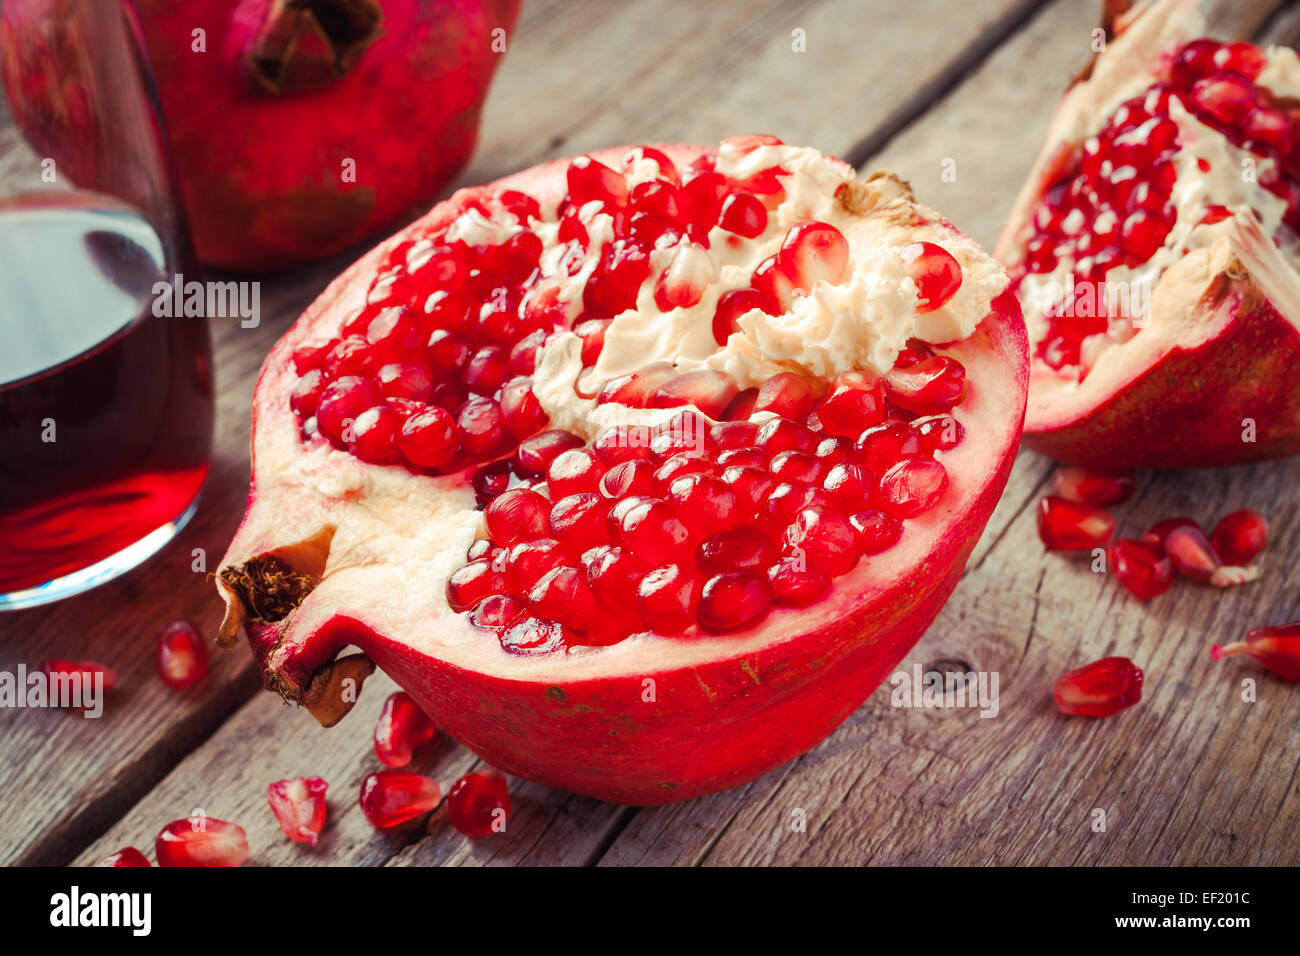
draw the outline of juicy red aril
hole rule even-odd
[[[1144,536],[1143,541],[1155,546],[1157,550],[1163,553],[1168,535],[1177,528],[1187,526],[1198,528],[1200,527],[1194,519],[1187,517],[1177,517],[1157,522]]]
[[[699,587],[698,582],[687,568],[676,564],[668,564],[651,570],[640,580],[637,591],[637,605],[641,618],[650,629],[661,634],[670,635],[679,633],[694,623]]]
[[[656,389],[650,398],[649,407],[664,408],[691,405],[712,418],[718,418],[739,390],[734,378],[725,372],[709,370],[700,370],[676,376]]]
[[[599,489],[602,494],[611,499],[620,499],[636,495],[653,495],[657,489],[657,482],[655,476],[655,466],[649,461],[642,458],[618,463],[605,473],[599,482]]]
[[[1131,497],[1136,487],[1132,472],[1115,472],[1095,470],[1077,466],[1059,468],[1052,476],[1052,486],[1056,495],[1069,501],[1100,507],[1105,507],[1122,502]]]
[[[326,819],[327,810],[325,796],[328,785],[321,777],[308,777],[283,780],[271,783],[267,789],[268,802],[284,834],[295,842],[309,843],[315,846]]]
[[[1164,540],[1164,549],[1176,571],[1188,577],[1198,580],[1209,580],[1223,564],[1202,530],[1194,525],[1182,525],[1170,531]]]
[[[363,411],[352,425],[352,437],[348,444],[349,451],[360,460],[375,464],[393,464],[403,456],[396,441],[404,424],[404,418],[396,409],[382,404]]]
[[[866,556],[882,552],[893,546],[901,538],[902,524],[898,519],[880,511],[868,509],[852,514],[849,520],[857,534],[859,551]]]
[[[194,816],[171,822],[162,829],[155,840],[155,853],[160,867],[239,867],[245,862],[249,854],[246,832],[237,825],[210,817]]]
[[[557,501],[551,509],[548,521],[551,535],[573,554],[580,554],[591,548],[608,542],[606,526],[611,502],[600,495],[588,492],[564,497]]]
[[[349,375],[336,379],[324,388],[320,395],[315,414],[320,432],[335,445],[342,447],[345,430],[361,413],[382,399],[378,389],[369,379]]]
[[[822,507],[813,506],[803,509],[784,533],[785,553],[789,556],[804,556],[809,563],[831,577],[842,575],[852,568],[858,560],[857,536],[850,522],[835,511]]]
[[[1250,509],[1241,509],[1226,516],[1215,526],[1210,539],[1214,550],[1225,563],[1236,566],[1246,566],[1258,556],[1267,544],[1268,522],[1262,515]]]
[[[540,620],[534,617],[526,617],[509,627],[500,637],[501,648],[508,653],[520,656],[540,656],[554,652],[565,645],[563,628],[559,623]]]
[[[775,485],[774,479],[766,471],[756,467],[743,465],[726,468],[720,478],[736,493],[742,508],[747,515],[755,514],[765,501]]]
[[[396,770],[384,770],[369,774],[363,781],[359,801],[363,813],[372,826],[381,830],[395,827],[428,813],[440,802],[441,792],[437,783],[427,776]]]
[[[816,448],[820,441],[817,434],[803,425],[786,419],[772,419],[762,424],[757,433],[755,441],[757,446],[770,455],[789,450],[810,451]]]
[[[687,223],[692,236],[697,242],[705,239],[707,233],[717,222],[721,207],[729,188],[727,181],[721,174],[706,171],[700,173],[685,183],[678,192],[678,205],[680,218]]]
[[[430,372],[423,366],[410,362],[394,362],[382,366],[376,374],[375,379],[384,398],[405,398],[426,403],[432,394],[434,382]]]
[[[608,167],[589,156],[581,156],[573,160],[567,171],[568,196],[576,207],[592,201],[620,206],[626,201],[628,193],[626,179],[622,174]]]
[[[159,675],[168,686],[177,691],[185,691],[199,682],[207,672],[209,664],[206,646],[194,626],[187,621],[175,621],[165,626],[157,638],[156,663]]]
[[[936,452],[950,450],[960,443],[965,433],[964,427],[954,416],[941,414],[917,419],[910,423],[917,436],[923,453],[932,455]]]
[[[881,478],[878,493],[880,509],[900,519],[915,517],[931,509],[943,495],[948,485],[948,477],[943,465],[930,459],[915,458],[902,461],[887,470]]]
[[[567,431],[553,429],[534,434],[521,442],[515,453],[515,461],[519,470],[528,476],[542,476],[546,475],[553,461],[562,453],[568,450],[583,447],[584,440],[579,436]]]
[[[79,682],[79,686],[83,691],[96,687],[96,681],[100,682],[98,686],[105,692],[113,690],[117,683],[117,675],[114,670],[97,662],[62,659],[46,659],[41,665],[41,670],[51,679],[64,682],[71,688],[73,679]]]
[[[1110,716],[1135,704],[1141,699],[1143,672],[1125,657],[1108,657],[1061,675],[1053,684],[1053,695],[1058,709],[1063,714],[1102,717]]]
[[[825,395],[816,406],[816,418],[824,432],[832,436],[855,437],[867,428],[878,424],[884,416],[884,388],[880,380],[862,373],[853,372],[837,376],[831,383]]]
[[[655,363],[631,373],[614,378],[605,383],[597,395],[597,403],[614,403],[631,407],[646,407],[652,395],[663,385],[679,377],[677,372],[670,363]]]
[[[580,323],[573,328],[573,333],[581,339],[582,343],[580,355],[581,362],[584,367],[594,365],[603,349],[604,339],[610,320],[598,319],[590,319]]]
[[[698,537],[727,529],[739,523],[742,519],[739,500],[735,492],[720,479],[704,474],[697,473],[680,476],[672,480],[668,490],[668,498],[681,521]]]
[[[508,546],[520,541],[546,536],[547,516],[550,506],[548,500],[536,492],[525,488],[515,488],[506,491],[491,502],[483,512],[489,535],[497,545]]]
[[[919,433],[907,422],[889,421],[863,431],[858,437],[856,445],[862,463],[872,474],[881,475],[903,459],[918,457],[922,452],[922,445]]]
[[[1168,590],[1172,582],[1173,569],[1170,559],[1150,543],[1134,539],[1118,539],[1108,546],[1108,559],[1110,568],[1121,585],[1141,600],[1149,600]]]
[[[777,481],[804,484],[813,484],[819,482],[821,475],[821,461],[815,455],[800,451],[784,451],[773,456],[769,463],[769,471]]]
[[[833,465],[823,480],[822,487],[836,507],[845,513],[850,514],[865,506],[870,500],[874,487],[874,482],[870,474],[859,465],[847,463]]]
[[[630,174],[642,164],[652,164],[656,169],[655,175],[658,179],[674,185],[680,185],[681,179],[676,166],[670,158],[660,150],[646,146],[631,148],[624,156],[621,163],[623,171]]]
[[[501,592],[503,581],[502,576],[487,559],[479,559],[468,563],[452,572],[446,586],[446,595],[449,605],[454,612],[466,611],[472,608],[487,596]]]
[[[508,628],[525,615],[525,606],[521,601],[509,595],[496,594],[488,597],[483,600],[469,612],[469,621],[478,627],[498,630]]]
[[[99,867],[107,867],[111,868],[126,867],[151,867],[150,863],[146,856],[139,850],[133,847],[127,847],[108,856],[94,866]]]
[[[554,499],[577,493],[598,491],[605,471],[604,466],[590,448],[575,448],[561,453],[551,463],[547,471],[547,484]]]
[[[457,830],[472,838],[480,838],[495,832],[505,832],[511,806],[505,777],[497,771],[470,772],[457,780],[448,792],[447,801],[448,817]]]
[[[691,533],[666,502],[652,499],[634,502],[620,517],[617,509],[610,513],[611,537],[614,543],[630,551],[648,565],[664,564],[678,560],[689,554],[691,546]]]
[[[1211,658],[1217,660],[1243,653],[1247,654],[1272,672],[1288,681],[1300,683],[1300,621],[1282,626],[1257,628],[1250,631],[1245,640],[1222,646],[1214,645],[1211,649]]]
[[[704,585],[698,604],[697,617],[702,629],[713,632],[725,632],[747,627],[762,617],[767,611],[770,601],[766,588],[758,578],[746,572],[728,572],[711,577]]]
[[[541,538],[519,543],[510,548],[504,560],[504,586],[509,593],[522,598],[536,581],[566,561],[565,550],[556,539]]]
[[[651,266],[647,247],[633,239],[616,239],[604,247],[599,264],[584,289],[583,302],[588,310],[614,315],[635,307],[638,290],[649,275]]]
[[[537,618],[560,623],[567,631],[577,634],[599,629],[603,615],[599,612],[596,601],[585,582],[585,574],[573,566],[561,565],[544,574],[529,590],[526,597],[529,611]]]
[[[534,434],[548,422],[548,417],[532,390],[532,379],[527,377],[516,377],[502,387],[499,396],[499,404],[502,419],[508,431],[517,439],[524,439]]]
[[[1103,509],[1070,501],[1058,496],[1050,495],[1040,500],[1037,516],[1038,533],[1046,547],[1058,550],[1086,550],[1105,544],[1113,535],[1115,528],[1114,518]]]
[[[484,507],[510,487],[512,480],[512,471],[509,461],[502,460],[491,463],[475,470],[470,477],[471,486],[475,492],[476,500],[480,507]]]
[[[815,506],[830,507],[830,499],[820,488],[783,483],[776,486],[768,495],[763,504],[760,522],[764,530],[775,538],[782,538],[786,529],[797,517],[804,508]]]
[[[290,395],[290,407],[299,418],[304,419],[309,418],[315,414],[321,396],[328,382],[325,373],[318,369],[313,369],[303,374],[294,387]]]
[[[949,410],[962,399],[965,387],[965,368],[959,361],[947,356],[933,356],[905,368],[892,370],[885,380],[888,397],[893,404],[919,415],[929,415]]]
[[[904,247],[900,252],[905,274],[911,278],[917,287],[917,312],[926,313],[934,311],[944,305],[956,294],[962,283],[962,272],[959,263],[947,250],[931,242],[915,242]]]
[[[766,208],[761,201],[751,194],[743,192],[736,192],[728,196],[721,207],[718,223],[720,228],[747,238],[754,238],[761,234],[767,226],[768,217]]]
[[[830,580],[817,568],[810,565],[801,557],[787,557],[772,565],[767,572],[767,585],[773,600],[779,604],[796,607],[809,605],[823,598],[830,588]]]
[[[793,372],[780,372],[766,380],[759,388],[753,407],[754,412],[770,412],[782,418],[797,420],[805,418],[817,401],[817,394],[811,381],[804,376]]]
[[[400,768],[410,763],[415,750],[436,736],[436,729],[432,721],[407,693],[399,691],[391,695],[385,703],[374,731],[374,749],[379,761],[389,767]]]
[[[509,441],[509,434],[503,421],[499,405],[488,397],[472,397],[461,408],[457,420],[464,451],[476,460],[482,460],[501,450]]]
[[[626,614],[636,606],[638,584],[643,572],[643,566],[627,552],[617,547],[603,546],[584,555],[583,559],[588,587],[607,611],[619,614]]]
[[[779,313],[780,309],[772,297],[755,289],[736,289],[724,293],[718,300],[712,326],[714,339],[719,346],[724,346],[731,334],[739,331],[738,321],[740,317],[755,309],[774,315]]]
[[[776,268],[792,281],[794,288],[808,292],[818,280],[834,285],[843,281],[847,268],[849,247],[844,237],[833,225],[816,221],[807,221],[796,225],[788,232],[776,257]]]

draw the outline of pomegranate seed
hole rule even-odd
[[[533,379],[526,377],[516,377],[501,388],[499,402],[502,420],[509,431],[516,439],[524,439],[534,434],[550,420],[532,390]]]
[[[933,507],[943,495],[948,485],[947,473],[942,464],[930,459],[915,458],[901,461],[887,470],[880,480],[879,495],[880,509],[900,519],[916,517]]]
[[[315,413],[320,432],[335,445],[342,446],[344,431],[363,411],[377,404],[382,398],[377,387],[368,379],[350,375],[335,380],[325,387],[320,396]]]
[[[770,315],[778,314],[781,310],[771,297],[755,289],[736,289],[724,293],[718,300],[712,326],[714,339],[719,346],[724,346],[731,334],[739,331],[739,318],[756,309]]]
[[[501,630],[509,627],[525,615],[525,607],[522,602],[511,596],[498,594],[487,597],[469,612],[469,622],[480,628]]]
[[[686,527],[690,528],[697,538],[733,527],[742,520],[739,500],[735,492],[719,479],[706,474],[698,473],[683,475],[672,480],[669,486],[667,498]]]
[[[349,452],[363,461],[375,464],[393,464],[403,457],[397,443],[397,438],[404,425],[403,416],[393,407],[385,405],[368,408],[357,417],[352,426],[352,437],[348,444]]]
[[[139,850],[133,847],[127,847],[114,853],[97,863],[95,867],[151,867],[150,863],[146,856]]]
[[[1165,543],[1168,536],[1175,529],[1186,526],[1200,529],[1195,519],[1187,517],[1178,517],[1176,518],[1166,519],[1152,526],[1143,539],[1147,543],[1155,546],[1158,551],[1163,553],[1165,549]]]
[[[863,555],[872,555],[889,549],[901,538],[902,524],[897,518],[879,511],[869,509],[854,513],[849,520],[857,534],[859,550]]]
[[[97,681],[104,692],[113,690],[117,684],[117,673],[105,665],[95,662],[54,658],[45,660],[41,665],[41,669],[46,676],[56,681],[61,681],[71,687],[73,677],[78,681],[81,688],[94,688]]]
[[[1108,546],[1108,558],[1111,569],[1121,584],[1134,595],[1143,600],[1149,600],[1168,590],[1172,582],[1173,569],[1170,559],[1149,543],[1134,539],[1118,539]]]
[[[165,626],[160,633],[157,641],[156,662],[159,675],[168,686],[177,691],[185,691],[199,682],[207,672],[209,664],[206,646],[194,626],[186,621],[174,621]]]
[[[754,412],[767,411],[783,418],[798,420],[805,418],[811,411],[817,400],[812,382],[804,376],[793,372],[781,372],[766,380],[759,389],[753,407]]]
[[[572,332],[582,340],[580,359],[583,366],[588,367],[595,364],[603,349],[604,339],[610,320],[604,319],[589,319],[575,325]]]
[[[602,494],[613,499],[619,499],[631,496],[653,496],[658,488],[655,476],[655,467],[650,461],[643,459],[623,461],[613,466],[600,480],[599,489]]]
[[[589,311],[613,316],[635,307],[638,291],[650,274],[651,264],[647,247],[635,239],[616,239],[604,247],[599,264],[586,285],[583,295],[584,307]]]
[[[664,408],[690,405],[711,418],[719,418],[739,389],[734,378],[726,372],[710,370],[700,370],[679,375],[660,386],[650,397],[649,406],[655,408]]]
[[[752,625],[765,615],[770,602],[767,590],[759,579],[748,573],[741,571],[723,573],[711,577],[704,586],[699,601],[697,613],[698,622],[702,629],[715,633],[738,630]]]
[[[1143,672],[1126,657],[1108,657],[1061,675],[1053,684],[1053,694],[1058,710],[1063,714],[1099,717],[1110,716],[1135,704],[1141,699]]]
[[[1238,566],[1247,566],[1262,552],[1267,543],[1269,526],[1267,520],[1260,514],[1250,509],[1240,509],[1225,516],[1215,527],[1210,538],[1214,551],[1228,564]]]
[[[294,413],[301,419],[306,419],[315,414],[320,398],[328,382],[325,373],[318,369],[306,371],[296,384],[290,394],[290,406]]]
[[[540,205],[537,200],[525,193],[515,190],[505,190],[499,194],[497,198],[503,208],[512,214],[522,224],[526,224],[531,219],[541,219]]]
[[[504,561],[504,587],[512,595],[523,597],[537,580],[565,562],[565,551],[558,541],[549,538],[521,542],[510,548]]]
[[[884,416],[884,387],[880,380],[862,373],[852,372],[838,376],[831,382],[826,394],[817,406],[816,417],[824,432],[832,436],[855,437],[867,428],[878,424]]]
[[[749,526],[740,526],[711,534],[704,538],[697,549],[696,558],[699,568],[706,573],[715,574],[733,571],[746,571],[757,572],[768,566],[777,555],[777,550],[771,539],[757,529]]]
[[[771,456],[783,451],[811,451],[815,449],[820,440],[815,432],[799,423],[784,419],[772,419],[762,424],[759,428],[755,440],[758,447]]]
[[[552,429],[534,434],[521,442],[515,453],[515,460],[518,470],[528,476],[533,477],[546,475],[553,461],[564,451],[581,447],[585,444],[581,437],[565,430]]]
[[[470,480],[478,505],[484,507],[510,487],[513,475],[509,461],[501,460],[486,465],[472,472]]]
[[[681,179],[675,165],[667,155],[658,149],[646,146],[640,146],[629,150],[622,159],[622,168],[624,172],[630,174],[644,164],[651,164],[655,169],[655,175],[658,179],[674,185],[680,185]],[[643,186],[651,183],[642,183]]]
[[[468,611],[485,598],[502,590],[504,582],[501,574],[493,568],[492,564],[486,559],[479,559],[468,563],[452,572],[446,586],[446,595],[448,603],[452,610],[458,612]]]
[[[959,263],[947,250],[931,242],[914,242],[904,247],[900,254],[905,272],[913,281],[917,288],[918,305],[916,311],[922,313],[932,312],[946,304],[960,288],[963,276]]]
[[[765,311],[770,310],[770,314],[779,315],[789,310],[793,301],[796,286],[792,278],[777,265],[777,256],[771,256],[757,266],[751,278],[751,287],[767,305]],[[715,314],[715,339],[718,331],[718,319]]]
[[[424,815],[433,809],[441,800],[441,792],[437,783],[428,777],[399,770],[384,770],[368,774],[362,784],[359,803],[364,814],[372,826],[378,829],[389,829]]]
[[[761,201],[751,194],[743,192],[736,192],[728,196],[721,207],[718,223],[720,228],[747,238],[756,238],[766,229],[768,219],[767,210]]]
[[[239,867],[245,862],[250,852],[245,831],[237,825],[210,817],[196,816],[173,821],[165,826],[156,837],[155,852],[160,867]]]
[[[605,383],[597,395],[597,403],[615,403],[631,407],[646,407],[652,395],[663,385],[677,378],[679,374],[670,363],[656,363],[632,373],[615,378]]]
[[[754,515],[767,499],[776,484],[770,474],[758,467],[740,465],[726,468],[721,476],[722,480],[731,487],[736,494],[743,512],[748,515]]]
[[[571,554],[578,555],[592,548],[608,542],[606,527],[611,504],[610,500],[597,494],[588,492],[564,497],[557,501],[551,509],[548,520],[551,535],[560,542]]]
[[[821,461],[814,455],[807,452],[795,451],[785,451],[773,456],[769,464],[769,471],[777,481],[798,484],[815,484],[821,479]]]
[[[806,563],[801,557],[786,557],[770,567],[767,572],[767,582],[772,598],[776,603],[788,606],[806,606],[819,600],[829,591],[830,581],[819,569]]]
[[[324,825],[327,811],[325,797],[328,784],[320,777],[283,779],[267,786],[268,802],[283,832],[290,840],[316,845],[319,834]]]
[[[563,627],[559,623],[539,620],[533,617],[527,617],[510,626],[501,636],[500,642],[503,649],[508,653],[521,656],[538,656],[551,653],[565,646]]]
[[[400,768],[410,763],[415,750],[435,737],[436,729],[432,721],[407,693],[399,691],[389,696],[384,705],[374,731],[374,749],[379,761],[389,767]]]
[[[1074,502],[1055,495],[1044,496],[1039,504],[1037,525],[1039,535],[1046,547],[1058,550],[1087,550],[1104,544],[1114,535],[1115,519],[1107,512],[1100,508]]]
[[[599,626],[602,615],[599,611],[595,599],[585,582],[585,574],[574,567],[562,565],[544,574],[529,590],[526,596],[529,610],[535,617],[560,623],[568,631],[583,633]]]
[[[678,205],[681,220],[688,224],[688,229],[695,241],[699,242],[705,239],[708,232],[717,222],[723,202],[729,190],[729,185],[723,176],[715,172],[702,172],[685,183],[678,192]]]
[[[625,499],[622,504],[631,504],[621,515],[617,508],[610,513],[611,537],[614,543],[628,550],[649,566],[671,563],[685,558],[693,547],[691,532],[666,502],[655,499]]]
[[[550,502],[537,492],[523,488],[515,488],[506,491],[491,502],[484,511],[484,515],[489,535],[496,544],[507,547],[521,541],[545,536]]]
[[[617,547],[602,546],[583,556],[583,560],[588,586],[599,602],[609,611],[623,615],[635,607],[637,599],[637,587],[643,572],[642,566],[630,554]]]
[[[575,158],[568,168],[566,176],[569,196],[575,207],[594,201],[619,206],[626,202],[628,194],[626,179],[623,175],[586,155]]]
[[[411,362],[393,362],[380,367],[375,377],[382,395],[386,398],[406,398],[421,402],[427,402],[433,391],[433,379],[429,371],[422,366]]]
[[[919,415],[930,415],[948,410],[961,401],[965,388],[965,368],[959,361],[947,356],[933,356],[905,368],[892,370],[885,380],[889,400],[895,405]]]
[[[874,483],[870,474],[859,465],[846,463],[833,466],[826,475],[822,483],[822,487],[836,507],[846,514],[851,514],[866,506],[870,500],[874,489]]]
[[[637,605],[642,619],[651,630],[664,635],[672,635],[682,632],[694,622],[699,595],[699,583],[682,565],[668,564],[652,570],[641,579],[637,591]]]
[[[815,506],[830,507],[830,499],[822,489],[785,483],[776,486],[764,501],[760,520],[764,530],[777,540],[784,537],[785,530],[797,517],[804,508]]]
[[[654,300],[659,309],[666,312],[678,307],[688,308],[700,302],[705,285],[717,274],[706,251],[696,244],[688,241],[677,244],[668,265],[657,279],[654,290]]]
[[[301,376],[305,376],[307,372],[322,369],[328,354],[335,344],[332,340],[323,342],[309,342],[299,346],[292,352],[292,359],[296,372]]]
[[[831,578],[847,573],[858,562],[857,534],[847,519],[830,509],[815,506],[803,509],[786,530],[784,536],[786,554],[795,556],[804,555],[807,561]]]
[[[816,221],[806,221],[795,225],[787,234],[776,257],[776,268],[790,279],[794,287],[807,293],[818,280],[834,286],[843,280],[847,267],[849,248],[844,236],[833,225]]]
[[[696,474],[712,477],[715,473],[715,466],[708,460],[691,453],[679,453],[666,460],[654,473],[653,477],[656,487],[666,493],[671,484],[679,477]],[[654,491],[644,492],[653,495]]]
[[[490,398],[477,396],[470,399],[461,407],[457,422],[464,451],[474,459],[479,460],[489,457],[504,447],[509,442],[509,433],[506,429],[499,405]]]
[[[326,358],[325,369],[329,376],[336,380],[344,377],[357,376],[370,376],[382,362],[383,355],[372,347],[366,338],[359,336],[349,336],[340,340],[335,344]]]
[[[1132,471],[1116,472],[1096,470],[1075,466],[1058,469],[1052,476],[1052,485],[1056,495],[1068,501],[1101,507],[1105,507],[1122,502],[1131,497],[1136,487]]]
[[[469,773],[461,777],[450,789],[447,796],[447,806],[449,819],[457,830],[472,838],[480,838],[495,832],[505,832],[511,805],[505,776],[493,770]]]
[[[463,381],[466,388],[473,393],[489,396],[495,393],[510,378],[509,352],[501,346],[491,345],[480,348],[474,352],[464,370]]]
[[[922,455],[922,445],[919,433],[906,422],[889,421],[863,431],[858,437],[856,445],[861,461],[873,475],[882,475],[897,463],[905,459]]]
[[[1182,525],[1171,530],[1164,540],[1164,548],[1175,570],[1188,577],[1198,580],[1209,581],[1221,566],[1222,562],[1202,530],[1197,525]]]
[[[600,490],[601,479],[605,472],[604,467],[594,452],[587,448],[575,448],[563,452],[554,459],[547,471],[547,483],[553,497],[557,499],[572,494]]]
[[[1257,628],[1250,631],[1245,640],[1221,646],[1215,644],[1211,649],[1211,657],[1216,661],[1243,653],[1248,654],[1270,671],[1290,682],[1300,682],[1300,621],[1282,626]]]

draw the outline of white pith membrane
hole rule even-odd
[[[933,455],[947,470],[949,487],[933,509],[904,521],[902,538],[878,560],[867,557],[833,583],[828,597],[806,608],[774,607],[755,627],[724,634],[638,635],[616,644],[533,656],[506,654],[493,631],[476,627],[446,604],[445,584],[483,528],[466,472],[418,476],[400,465],[370,465],[316,437],[305,441],[287,399],[297,377],[288,355],[305,341],[338,334],[338,324],[365,299],[365,285],[356,281],[421,225],[393,238],[340,277],[269,357],[258,389],[274,398],[257,406],[254,497],[225,567],[271,552],[320,581],[282,625],[287,638],[276,654],[292,654],[295,634],[306,636],[337,617],[351,618],[426,655],[478,672],[522,679],[570,680],[645,672],[649,644],[656,670],[745,654],[798,633],[813,632],[843,616],[846,599],[859,606],[890,595],[896,603],[901,584],[923,569],[954,526],[966,526],[978,498],[1015,443],[1019,413],[1018,340],[999,318],[983,322],[1008,280],[995,262],[931,211],[914,203],[907,188],[890,177],[870,179],[856,208],[837,199],[838,188],[853,181],[853,170],[812,150],[764,145],[747,153],[719,154],[716,170],[735,179],[780,165],[787,199],[769,212],[767,229],[749,240],[713,227],[707,251],[694,247],[686,266],[707,282],[698,305],[662,312],[652,299],[655,280],[679,250],[657,249],[635,308],[613,317],[596,367],[583,373],[577,336],[563,330],[551,337],[538,355],[534,391],[551,420],[544,428],[565,428],[590,440],[605,425],[664,421],[683,409],[628,409],[590,399],[595,384],[663,359],[681,372],[716,368],[732,374],[741,388],[759,385],[776,372],[796,370],[823,380],[846,370],[887,373],[910,338],[932,343],[966,367],[966,393],[951,413],[966,431],[957,447]],[[792,225],[809,219],[834,224],[849,242],[847,278],[834,286],[820,281],[782,316],[748,312],[723,348],[713,340],[712,319],[720,295],[748,285],[755,266],[776,251]],[[917,286],[904,272],[898,252],[921,239],[939,244],[960,263],[963,282],[950,301],[932,313],[917,312]],[[542,273],[563,275],[554,219],[565,190],[563,165],[502,180],[495,189],[521,189],[540,201],[543,215],[529,226],[543,240]],[[469,211],[442,223],[449,237],[495,244],[523,227]],[[589,221],[592,250],[560,296],[577,300],[609,231],[600,214]],[[684,170],[700,153],[689,148],[659,145]],[[626,149],[593,154],[614,168]]]
[[[1170,196],[1178,216],[1159,250],[1135,268],[1120,264],[1106,273],[1105,282],[1150,291],[1145,325],[1133,328],[1126,321],[1112,322],[1108,331],[1084,339],[1080,364],[1054,369],[1040,358],[1037,350],[1048,329],[1045,312],[1067,286],[1073,262],[1061,261],[1051,273],[1027,273],[1017,286],[1031,343],[1031,386],[1025,431],[1036,432],[1078,419],[1110,399],[1162,357],[1177,349],[1191,349],[1217,337],[1235,318],[1237,304],[1254,285],[1288,321],[1300,328],[1300,241],[1282,220],[1287,203],[1256,180],[1277,170],[1276,162],[1238,147],[1174,100],[1168,113],[1179,129],[1179,148],[1172,162],[1178,174]],[[1206,24],[1194,0],[1164,0],[1133,10],[1130,23],[1095,60],[1090,77],[1072,86],[1056,111],[1043,148],[999,240],[996,255],[1014,275],[1024,266],[1027,242],[1034,234],[1032,218],[1042,196],[1058,180],[1064,154],[1077,155],[1084,140],[1098,132],[1121,104],[1138,97],[1164,76],[1171,58],[1182,46],[1204,34]],[[1280,98],[1300,97],[1300,61],[1292,49],[1271,47],[1262,52],[1267,62],[1253,83]],[[1204,305],[1225,273],[1233,286],[1216,309]],[[1214,223],[1201,223],[1210,205],[1225,207],[1231,215]],[[1243,177],[1243,161],[1248,161],[1256,178]]]

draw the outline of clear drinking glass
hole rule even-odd
[[[213,418],[211,355],[207,320],[154,314],[159,284],[197,276],[168,160],[158,104],[133,8],[123,0],[0,0],[0,401],[0,610],[45,603],[94,587],[134,567],[172,539],[193,513],[208,467]]]

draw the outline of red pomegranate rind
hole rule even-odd
[[[271,353],[262,371],[254,413],[256,491],[218,579],[229,610],[222,634],[228,642],[242,623],[270,687],[333,721],[346,707],[335,704],[345,661],[333,661],[344,646],[354,645],[401,684],[440,727],[495,766],[516,776],[614,801],[645,805],[669,802],[737,785],[803,752],[829,733],[900,660],[942,607],[1002,490],[1013,458],[1027,381],[1024,334],[1015,297],[1002,293],[972,335],[941,349],[966,369],[966,393],[952,411],[964,434],[952,447],[925,451],[943,463],[947,486],[929,510],[904,520],[902,534],[892,543],[873,532],[883,550],[832,581],[827,596],[804,607],[776,605],[753,626],[680,638],[645,635],[608,646],[565,649],[562,633],[531,615],[517,620],[500,639],[446,608],[440,585],[466,559],[465,548],[446,554],[448,536],[468,542],[481,518],[463,472],[418,476],[396,466],[370,466],[320,440],[304,445],[301,424],[287,401],[298,375],[289,356],[302,343],[330,337],[361,302],[382,258],[409,237],[445,226],[468,204],[511,188],[553,205],[561,195],[569,163],[561,160],[480,189],[464,190],[355,264],[329,288]],[[698,147],[656,146],[682,171],[712,156]],[[417,509],[412,492],[439,493],[435,515]],[[356,502],[384,509],[384,521],[359,521]],[[626,148],[594,153],[594,159],[616,169]],[[659,707],[641,704],[646,679],[653,680]],[[557,457],[550,471],[586,450],[575,448]],[[565,489],[570,493],[598,493],[600,470],[593,485]],[[811,488],[811,500],[827,499],[821,488]]]
[[[1088,340],[1109,342],[1078,367],[1068,357],[1062,365],[1045,352],[1054,326],[1033,306],[1026,315],[1036,347],[1024,443],[1062,462],[1101,468],[1216,466],[1276,458],[1300,452],[1300,332],[1300,278],[1248,206],[1216,207],[1194,229],[1193,251],[1174,259],[1157,274],[1145,327]],[[1277,149],[1249,136],[1240,118],[1220,121],[1203,105],[1205,93],[1179,65],[1178,54],[1204,27],[1192,0],[1163,0],[1144,9],[1096,60],[1088,76],[1073,87],[1058,108],[1045,145],[998,242],[997,255],[1015,275],[1043,270],[1035,237],[1044,197],[1090,163],[1084,147],[1127,102],[1158,81],[1170,80],[1195,119],[1229,132],[1208,134],[1233,149],[1242,142],[1263,166],[1260,183],[1268,178],[1267,156],[1283,153],[1284,176],[1264,188],[1288,200],[1283,232],[1300,224],[1300,173],[1283,144]],[[1247,119],[1279,112],[1272,99],[1294,97],[1300,90],[1300,69],[1291,50],[1280,50],[1269,75],[1258,77],[1281,88],[1256,87],[1258,103]],[[1244,45],[1229,45],[1205,60],[1218,77],[1234,67],[1257,74],[1259,57]],[[1161,189],[1161,160],[1133,165],[1135,180],[1112,175],[1110,188]],[[1130,144],[1133,149],[1154,149],[1159,133],[1143,126]],[[1099,275],[1109,275],[1103,260],[1093,260],[1090,252],[1069,254],[1071,263],[1088,259]],[[1135,215],[1146,199],[1126,193],[1124,214]],[[1042,249],[1052,257],[1064,241],[1050,240]],[[1094,237],[1110,234],[1090,225],[1083,231]],[[1090,329],[1089,320],[1075,315],[1070,321]],[[1227,179],[1241,179],[1235,164]],[[1113,241],[1124,251],[1124,235]]]

